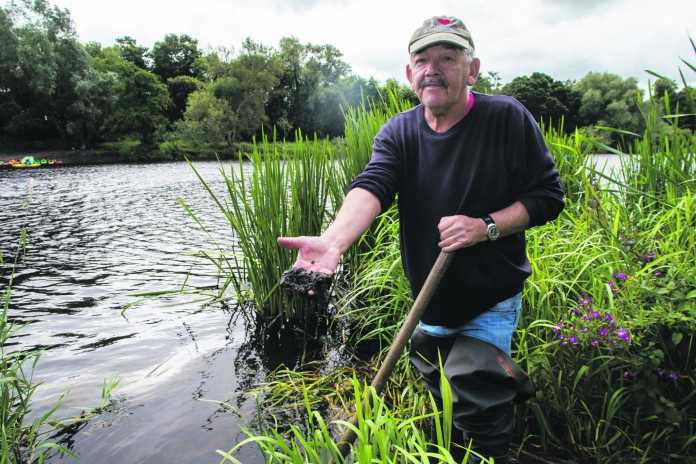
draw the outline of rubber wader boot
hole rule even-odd
[[[456,459],[462,460],[470,441],[475,452],[486,457],[493,456],[497,464],[508,462],[509,448],[514,426],[514,405],[530,398],[535,390],[528,376],[507,354],[492,344],[464,335],[453,337],[433,337],[416,328],[411,340],[410,361],[421,374],[430,392],[441,404],[438,351],[452,391],[454,429],[451,452]],[[471,455],[469,462],[476,462]]]

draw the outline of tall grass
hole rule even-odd
[[[683,195],[696,191],[696,140],[691,132],[678,127],[677,121],[660,116],[664,114],[669,115],[673,112],[667,94],[664,99],[664,109],[660,109],[653,97],[643,111],[646,128],[642,135],[635,135],[635,141],[627,156],[621,156],[621,175],[625,183],[626,193],[634,201],[643,194],[647,194],[672,204]]]
[[[450,426],[452,419],[451,401],[446,401],[446,407],[440,413],[432,396],[418,394],[408,387],[404,388],[399,396],[402,401],[399,407],[393,407],[371,387],[361,383],[353,376],[352,382],[355,411],[358,426],[354,426],[347,420],[338,420],[333,423],[329,422],[313,406],[309,388],[302,388],[304,405],[306,412],[306,421],[302,426],[292,425],[286,430],[275,428],[259,436],[249,432],[250,437],[227,451],[217,450],[222,457],[221,463],[241,464],[233,455],[246,444],[255,443],[260,447],[269,463],[307,464],[346,463],[379,464],[439,462],[445,464],[455,464],[452,452],[451,435]],[[334,428],[353,427],[357,438],[347,457],[341,455]],[[423,433],[423,423],[433,421],[435,432],[432,440]],[[452,398],[445,378],[443,382],[443,399]],[[467,450],[462,462],[466,463],[473,452]],[[486,464],[489,460],[483,459],[481,464]]]
[[[222,196],[192,167],[212,199],[228,221],[241,253],[213,258],[225,276],[221,292],[232,286],[239,304],[250,303],[256,312],[268,320],[289,320],[295,318],[303,320],[306,312],[311,310],[306,301],[292,298],[279,290],[278,283],[281,272],[291,267],[295,259],[294,252],[278,247],[276,240],[278,236],[316,235],[321,232],[327,214],[331,163],[333,159],[332,147],[328,141],[310,140],[298,134],[291,150],[284,150],[285,143],[272,143],[265,137],[258,143],[254,143],[248,156],[249,166],[240,157],[239,163],[228,171],[221,167],[220,172],[225,184],[226,195]]]
[[[583,193],[588,180],[592,180],[592,174],[587,168],[594,146],[594,140],[581,131],[577,129],[571,134],[567,134],[564,129],[564,123],[562,119],[557,126],[541,124],[541,129],[548,147],[555,161],[566,197],[572,201],[578,200]]]

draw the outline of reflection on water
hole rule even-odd
[[[83,463],[166,462],[216,462],[215,448],[228,449],[241,439],[240,425],[255,414],[255,403],[242,392],[262,376],[261,356],[253,346],[247,325],[222,307],[203,309],[200,303],[188,303],[181,297],[148,301],[120,315],[125,305],[135,300],[128,293],[177,288],[189,274],[188,284],[202,288],[217,284],[213,268],[205,262],[186,255],[186,251],[232,245],[235,238],[185,162],[150,165],[88,166],[56,169],[0,172],[0,249],[7,260],[0,276],[0,288],[7,286],[12,258],[16,254],[21,228],[26,227],[30,239],[26,256],[15,272],[9,317],[19,323],[31,322],[9,344],[11,350],[45,349],[34,377],[43,383],[37,392],[33,414],[43,413],[66,389],[69,393],[58,414],[67,417],[99,403],[102,381],[117,374],[121,382],[115,394],[117,407],[63,436]],[[214,231],[215,240],[198,230],[176,202],[177,195],[185,198]],[[216,162],[196,165],[215,188],[222,189]],[[257,450],[251,448],[239,456],[244,463],[264,462]],[[235,415],[218,404],[201,399],[225,401],[236,406]],[[66,458],[54,458],[52,462],[72,462]]]

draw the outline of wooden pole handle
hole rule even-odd
[[[448,267],[454,255],[441,251],[436,261],[430,271],[412,307],[407,315],[384,360],[378,372],[372,381],[370,386],[374,388],[377,393],[381,393],[403,350],[415,329]],[[338,447],[341,454],[345,458],[356,436],[352,428],[347,428],[339,440]],[[357,429],[358,417],[353,416],[353,424]]]

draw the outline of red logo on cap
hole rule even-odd
[[[439,24],[443,25],[447,25],[450,24],[451,21],[449,19],[443,18],[438,18],[437,20]]]

